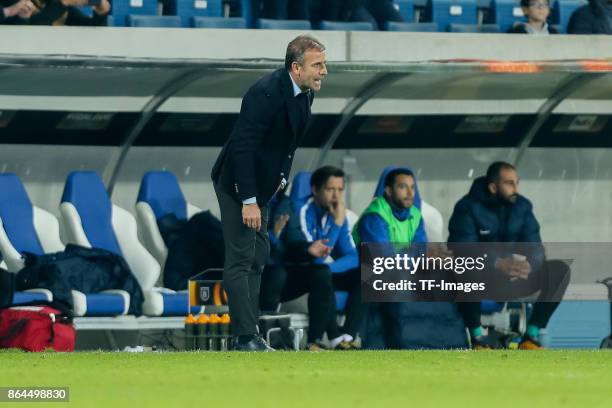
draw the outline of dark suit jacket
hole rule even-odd
[[[283,178],[288,181],[294,154],[304,134],[305,127],[298,129],[300,120],[291,80],[287,71],[283,68],[275,71],[258,80],[247,92],[243,98],[239,117],[213,168],[211,176],[214,182],[222,189],[236,198],[238,202],[255,196],[259,205],[266,205],[278,188]],[[307,102],[308,118],[314,95],[310,91]]]

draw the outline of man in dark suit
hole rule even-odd
[[[225,242],[224,287],[227,292],[236,350],[253,351],[272,350],[258,334],[257,328],[259,295],[262,270],[269,252],[269,243],[267,234],[268,214],[268,204],[274,194],[286,185],[295,151],[303,137],[314,96],[312,91],[320,91],[322,78],[327,75],[325,53],[325,47],[313,37],[303,35],[297,37],[288,44],[285,60],[285,67],[261,78],[249,89],[243,98],[240,114],[233,131],[223,148],[212,170],[212,178],[220,207],[223,233]]]

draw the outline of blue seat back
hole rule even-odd
[[[552,6],[551,15],[550,19],[553,24],[559,25],[561,29],[560,33],[567,33],[568,24],[570,20],[572,14],[579,8],[583,6],[589,4],[583,0],[556,0]]]
[[[76,171],[70,173],[67,178],[61,202],[71,203],[76,209],[80,217],[85,234],[92,247],[103,249],[122,255],[121,251],[112,226],[112,204],[106,191],[103,183],[100,177],[96,172],[90,171]]]
[[[177,28],[181,27],[181,21],[180,17],[176,16],[151,16],[131,15],[127,15],[127,26],[132,27],[149,27],[172,28]]]
[[[146,15],[153,16],[157,15],[157,0],[113,0],[111,12],[113,19],[113,26],[117,26],[122,27],[127,25],[127,15]]]
[[[228,29],[243,29],[247,28],[247,24],[245,18],[234,17],[230,18],[218,17],[206,17],[196,16],[192,18],[192,27],[197,28],[205,28]]]
[[[369,22],[347,22],[329,21],[323,20],[318,24],[317,28],[321,30],[342,31],[374,31],[374,26]]]
[[[40,255],[44,253],[33,223],[33,208],[30,200],[18,176],[12,173],[2,173],[0,176],[0,217],[2,220],[3,227],[13,247],[20,253],[27,252]]]
[[[384,183],[385,179],[390,172],[396,169],[403,169],[413,173],[412,170],[406,167],[394,166],[390,166],[385,168],[382,173],[379,179],[377,186],[375,190],[374,197],[378,197],[384,195]],[[421,199],[418,187],[418,184],[416,180],[416,176],[414,176],[415,180],[415,188],[416,186],[415,193],[414,204],[419,210],[421,207]]]
[[[501,33],[500,27],[496,24],[484,24],[480,25],[476,24],[450,24],[448,32],[465,33]]]
[[[158,219],[168,214],[175,214],[177,218],[183,220],[187,219],[187,203],[174,174],[167,171],[149,171],[143,177],[137,199],[138,202],[145,202],[149,204]]]
[[[438,25],[435,23],[410,23],[390,22],[386,22],[383,27],[385,31],[391,31],[414,32],[438,32]]]
[[[263,29],[291,30],[309,30],[312,28],[310,22],[306,20],[285,20],[263,19],[264,18],[256,20],[256,28]]]
[[[222,0],[166,0],[164,3],[164,14],[180,17],[182,27],[189,27],[193,17],[199,16],[216,17],[222,17],[223,13],[223,9]]]
[[[405,22],[414,22],[414,0],[394,0],[394,7],[396,7]]]
[[[488,23],[497,24],[502,32],[506,32],[517,22],[525,22],[526,20],[520,5],[520,0],[492,0],[490,4],[486,22]]]
[[[429,0],[426,9],[426,20],[434,22],[438,24],[438,31],[447,31],[449,24],[477,24],[477,5],[476,0]]]
[[[301,171],[303,172],[299,172],[294,176],[291,188],[290,198],[293,203],[297,203],[305,201],[311,194],[311,189],[310,182],[311,172]]]

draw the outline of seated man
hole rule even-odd
[[[452,242],[527,243],[537,244],[541,243],[539,224],[534,216],[531,202],[518,193],[518,176],[515,167],[506,162],[495,162],[489,166],[486,176],[475,180],[468,194],[459,200],[455,207],[449,223],[449,248]],[[521,245],[529,250],[524,254],[499,256],[491,261],[493,269],[486,272],[498,274],[502,277],[497,286],[504,290],[504,297],[522,298],[532,294],[539,290],[540,294],[529,319],[527,329],[519,346],[522,349],[541,349],[538,339],[540,329],[545,327],[558,305],[558,300],[563,296],[569,282],[570,271],[568,266],[560,261],[546,261],[541,245]],[[458,308],[471,335],[472,347],[476,349],[492,347],[489,340],[484,334],[481,326],[480,303],[475,302],[458,303]]]
[[[351,237],[346,216],[346,207],[342,198],[344,187],[344,174],[342,170],[331,166],[326,166],[317,170],[312,174],[310,183],[312,195],[292,213],[287,226],[281,235],[286,254],[284,266],[267,268],[262,279],[262,305],[269,309],[274,308],[274,303],[288,301],[309,293],[308,304],[309,315],[308,348],[313,351],[318,351],[324,348],[320,340],[326,332],[332,349],[352,349],[357,347],[354,341],[361,324],[362,311],[357,251]],[[346,312],[346,321],[343,329],[338,326],[336,315],[335,290],[349,291]]]

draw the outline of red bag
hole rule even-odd
[[[23,350],[37,352],[52,349],[58,351],[74,351],[76,333],[72,321],[72,316],[68,313],[64,313],[53,307],[45,305],[29,305],[27,306],[16,306],[0,309],[0,348],[19,348]]]

